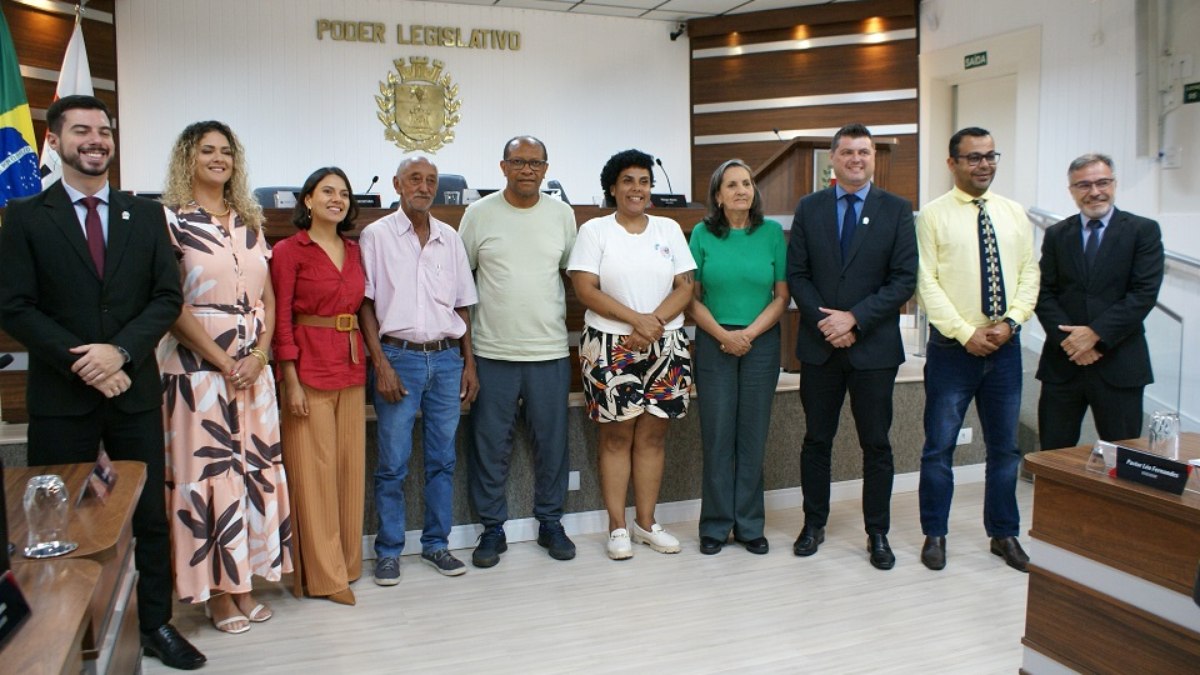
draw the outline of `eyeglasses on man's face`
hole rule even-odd
[[[965,161],[970,167],[978,166],[981,162],[985,160],[992,165],[996,165],[1001,157],[1001,153],[997,152],[990,152],[985,154],[979,153],[972,153],[965,155],[956,156],[956,159]]]
[[[1115,184],[1115,178],[1105,178],[1092,181],[1080,181],[1070,184],[1071,189],[1084,193],[1089,192],[1094,188],[1098,189],[1102,191],[1107,190]]]
[[[504,160],[513,170],[522,170],[527,166],[535,171],[543,170],[548,164],[547,160],[535,159],[530,160],[518,158],[514,158]]]

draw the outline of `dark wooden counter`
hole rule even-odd
[[[1200,621],[1200,608],[1190,604],[1200,556],[1200,494],[1188,491],[1175,495],[1086,469],[1091,446],[1027,454],[1025,464],[1035,478],[1032,536],[1035,547],[1042,543],[1084,558],[1074,564],[1065,563],[1056,551],[1056,562],[1040,566],[1036,548],[1032,552],[1024,645],[1043,656],[1080,672],[1196,672],[1200,667],[1200,632],[1111,595],[1095,587],[1116,583],[1108,588],[1133,589],[1138,582],[1116,573],[1125,573],[1164,590],[1172,607],[1184,607],[1193,627]],[[1200,457],[1200,434],[1183,434],[1180,457],[1188,459]],[[1145,449],[1145,441],[1126,441],[1127,445]]]

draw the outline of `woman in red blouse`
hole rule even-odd
[[[292,218],[299,232],[274,246],[270,272],[276,295],[276,326],[273,347],[282,377],[281,405],[283,457],[291,488],[296,537],[294,590],[298,596],[306,584],[308,595],[352,606],[356,601],[349,585],[361,575],[365,461],[365,353],[356,315],[364,296],[365,280],[358,244],[341,235],[352,228],[357,211],[346,174],[335,166],[316,170],[304,183]]]

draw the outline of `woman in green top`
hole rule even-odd
[[[701,553],[718,554],[730,533],[752,553],[766,554],[770,546],[763,533],[765,515],[763,465],[771,408],[780,371],[780,329],[778,323],[789,299],[785,275],[786,245],[780,223],[764,219],[762,200],[755,187],[748,165],[734,158],[717,167],[710,181],[708,215],[692,231],[690,248],[697,264],[695,292],[689,311],[696,324],[695,369],[703,450],[702,506],[699,527]]]

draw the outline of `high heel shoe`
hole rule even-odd
[[[218,620],[213,617],[209,601],[204,602],[204,611],[206,618],[210,619],[214,627],[219,631],[231,634],[241,634],[247,632],[250,628],[250,620],[244,615],[237,613],[227,618]],[[242,621],[245,625],[239,628],[228,628],[231,625]]]
[[[356,605],[356,599],[354,594],[350,588],[347,588],[326,596],[330,600],[336,603],[351,606]]]

